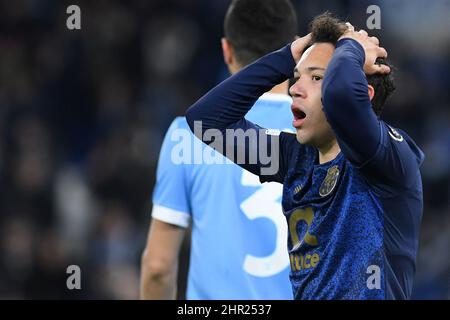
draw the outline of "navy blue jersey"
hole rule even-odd
[[[365,58],[363,48],[354,40],[346,39],[338,42],[333,57],[328,66],[322,86],[322,96],[324,111],[338,141],[341,151],[335,160],[319,165],[317,148],[297,143],[295,135],[287,133],[275,135],[243,118],[259,95],[291,76],[295,65],[289,46],[262,58],[216,87],[190,108],[187,113],[187,120],[193,131],[195,121],[202,121],[202,131],[196,134],[207,143],[215,143],[215,147],[221,150],[237,149],[244,144],[247,159],[253,154],[258,154],[254,163],[237,163],[248,170],[259,175],[262,182],[273,181],[283,183],[282,206],[289,228],[288,247],[291,268],[290,277],[295,299],[406,299],[410,297],[414,275],[422,210],[422,183],[419,169],[424,157],[423,153],[406,133],[390,126],[376,117],[372,110],[363,68]],[[225,133],[227,129],[255,130],[262,134],[253,136],[257,143],[247,140],[241,141],[225,136],[221,141],[210,141],[201,134],[208,129],[217,129]],[[265,139],[278,171],[270,174],[262,170],[268,165],[263,162],[259,150]]]

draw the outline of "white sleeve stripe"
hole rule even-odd
[[[158,205],[154,205],[152,211],[152,215],[151,213],[152,218],[171,224],[173,224],[182,227],[187,228],[189,224],[190,216],[188,213],[171,209],[163,206]]]

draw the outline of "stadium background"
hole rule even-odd
[[[188,106],[227,75],[221,54],[222,20],[230,0],[154,0],[114,1],[0,0],[0,298],[134,299],[138,297],[140,255],[144,247],[150,220],[151,198],[159,149],[165,132],[174,117],[183,114]],[[414,298],[450,298],[450,59],[450,0],[334,1],[293,1],[299,16],[299,33],[304,34],[312,17],[327,9],[365,29],[367,5],[374,4],[381,6],[382,29],[373,33],[389,51],[391,60],[396,66],[397,93],[389,102],[383,118],[407,131],[425,151],[427,157],[422,169],[424,183],[425,205],[414,293]],[[82,272],[82,291],[69,291],[66,287],[66,267],[71,264],[80,265]],[[66,27],[66,7],[72,3],[81,6],[81,31],[69,31]],[[188,242],[183,248],[182,271],[186,269]],[[186,272],[180,274],[180,296],[182,299]]]

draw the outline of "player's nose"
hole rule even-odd
[[[306,93],[299,80],[297,80],[294,84],[293,83],[289,89],[289,92],[292,97],[300,97],[304,98],[306,97]]]

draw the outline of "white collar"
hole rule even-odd
[[[292,103],[292,99],[288,94],[274,93],[267,92],[263,94],[259,99],[263,100],[278,101],[285,101],[291,103]]]

